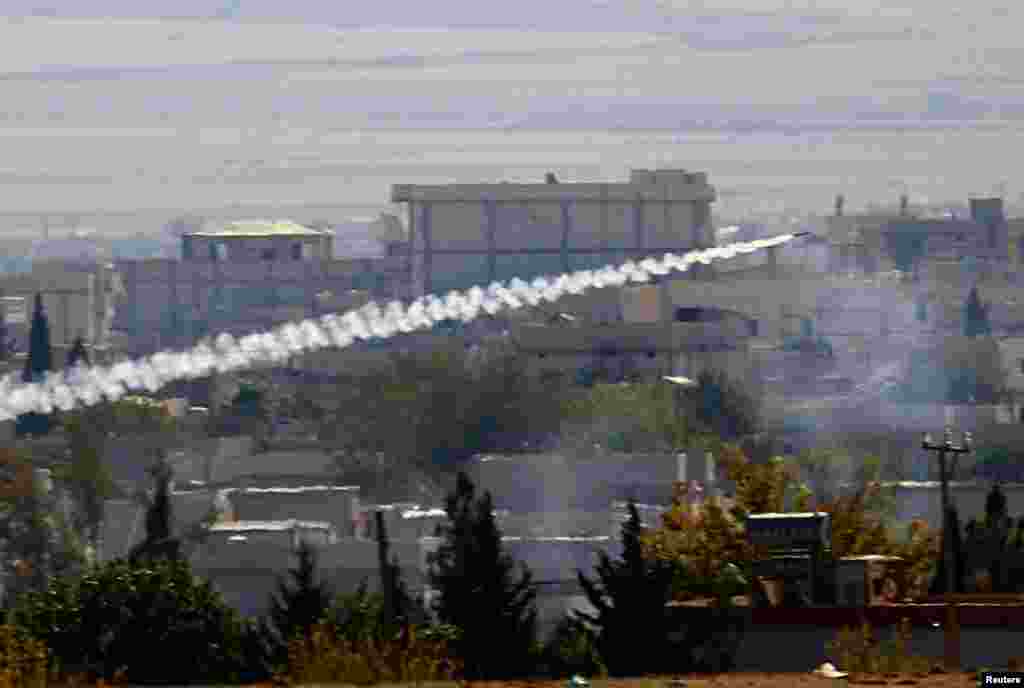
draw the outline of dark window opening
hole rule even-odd
[[[291,258],[294,260],[302,260],[302,243],[297,243],[292,245],[291,250]]]
[[[655,357],[655,352],[653,351],[648,351],[647,353],[647,357],[650,359]]]
[[[759,321],[755,320],[748,320],[749,335],[753,337],[759,336]]]
[[[272,248],[266,248],[261,250],[261,259],[270,261],[271,260],[275,260],[276,256],[276,251]]]
[[[681,307],[676,309],[675,314],[675,320],[678,322],[717,322],[724,320],[724,313],[718,309],[695,307]]]

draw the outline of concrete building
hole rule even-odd
[[[93,356],[101,361],[108,353],[113,342],[112,331],[116,302],[123,292],[122,282],[113,265],[107,264],[68,264],[58,261],[35,263],[30,273],[0,275],[0,289],[9,336],[13,337],[16,350],[27,351],[29,329],[36,294],[41,294],[48,319],[55,364],[63,365],[65,354],[80,335]]]
[[[524,324],[514,324],[509,334],[517,348],[528,357],[530,370],[535,374],[543,376],[550,373],[573,374],[584,369],[593,371],[599,378],[614,381],[633,379],[657,379],[664,375],[678,374],[692,376],[706,368],[729,369],[736,375],[748,376],[750,372],[748,340],[751,334],[749,319],[736,314],[720,312],[709,309],[707,313],[721,314],[723,319],[713,322],[691,321],[687,322],[635,323],[600,326],[559,326]]]
[[[123,276],[126,294],[116,326],[127,333],[133,343],[133,353],[142,354],[162,348],[184,346],[212,333],[227,332],[238,335],[328,313],[359,307],[372,298],[394,298],[408,291],[402,284],[406,261],[398,257],[333,260],[332,235],[325,231],[308,228],[289,222],[245,221],[187,233],[182,236],[182,260],[157,259],[119,262],[118,267]]]
[[[1004,213],[1002,198],[976,198],[969,201],[970,215],[969,219],[947,219],[941,220],[910,218],[902,218],[888,222],[883,229],[883,244],[891,255],[895,241],[922,241],[922,263],[933,261],[962,261],[966,270],[970,267],[969,263],[973,261],[981,279],[1005,276],[1008,269],[1011,251],[1009,229]]]
[[[704,173],[690,173],[683,170],[633,170],[627,183],[558,183],[518,184],[393,185],[390,200],[407,205],[411,250],[407,257],[413,296],[444,292],[492,282],[595,268],[641,256],[677,252],[715,245],[710,208],[716,196]]]
[[[182,235],[182,260],[188,262],[230,262],[234,263],[259,262],[287,262],[333,258],[333,234],[329,231],[306,227],[290,221],[245,220],[233,222],[220,226],[209,226]]]
[[[353,536],[355,532],[356,515],[359,510],[359,487],[336,485],[313,485],[304,487],[226,488],[220,492],[230,502],[234,516],[241,521],[281,521],[294,518],[304,521],[330,523],[336,532],[344,536]]]

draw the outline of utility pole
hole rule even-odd
[[[954,444],[952,430],[948,425],[944,432],[944,441],[940,443],[933,443],[930,433],[925,433],[922,439],[922,449],[937,452],[939,461],[942,520],[942,554],[945,573],[943,584],[947,603],[947,621],[945,631],[945,661],[949,670],[959,670],[960,661],[959,622],[956,602],[953,597],[955,593],[955,563],[952,545],[953,541],[949,479],[951,473],[955,473],[956,458],[960,455],[971,451],[971,434],[965,431],[961,445]],[[953,471],[947,471],[947,457],[953,455]]]

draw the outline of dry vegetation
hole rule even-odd
[[[811,674],[738,672],[725,674],[681,677],[687,688],[790,688],[801,686],[808,688],[866,685],[917,685],[938,688],[960,688],[977,683],[974,673],[935,674],[900,674],[869,676],[852,675],[846,679],[828,679]],[[676,685],[672,677],[660,678],[612,679],[591,681],[591,688],[672,688]],[[510,681],[506,682],[474,682],[462,685],[466,688],[565,688],[565,681]],[[435,686],[455,686],[460,684],[429,684]]]

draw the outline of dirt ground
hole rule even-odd
[[[835,688],[845,685],[850,686],[888,685],[927,686],[931,688],[961,688],[978,683],[974,673],[897,675],[882,676],[874,675],[852,675],[844,679],[828,679],[810,674],[738,672],[719,675],[681,676],[686,688]],[[591,688],[674,688],[672,677],[663,678],[594,680],[590,682]],[[545,681],[518,682],[472,682],[466,688],[565,688],[565,682]]]

